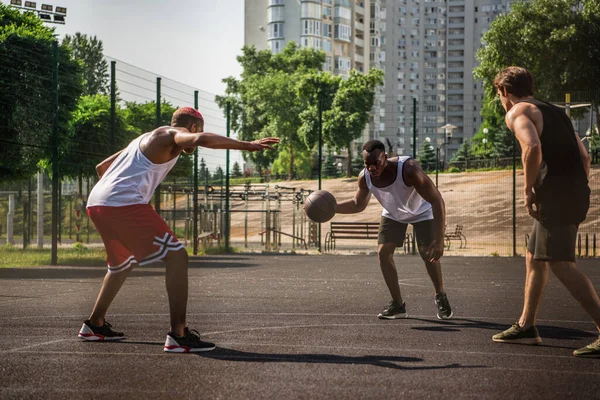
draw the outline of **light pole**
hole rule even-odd
[[[22,10],[26,12],[31,12],[36,13],[42,22],[48,23],[61,24],[65,24],[65,20],[67,12],[67,10],[65,7],[57,6],[55,7],[51,5],[47,4],[41,4],[41,8],[39,11],[37,8],[37,2],[32,1],[14,0],[10,0],[10,7]]]
[[[440,127],[440,129],[444,129],[445,134],[444,137],[444,145],[445,149],[444,154],[444,163],[443,167],[445,168],[445,165],[447,161],[448,155],[448,141],[452,136],[452,130],[457,128],[457,127],[451,124],[445,124],[444,126]]]
[[[438,173],[439,169],[440,151],[440,147],[444,144],[441,144],[436,146],[436,157],[435,176],[435,181],[436,189],[438,186]],[[426,137],[425,140],[426,142],[431,143],[431,139],[430,137]]]

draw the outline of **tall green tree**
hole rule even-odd
[[[462,162],[467,162],[473,158],[473,156],[470,141],[465,139],[459,148],[453,159],[453,161]]]
[[[95,36],[89,37],[88,35],[77,32],[74,36],[69,35],[65,35],[62,45],[71,49],[74,58],[80,62],[83,68],[82,71],[84,79],[84,95],[109,94],[109,81],[108,64],[104,57],[103,50],[103,43]]]
[[[600,0],[533,0],[526,2],[518,2],[512,3],[510,12],[496,18],[482,39],[484,46],[476,53],[480,64],[474,71],[475,76],[483,80],[486,91],[485,105],[496,102],[493,80],[497,72],[510,65],[516,65],[524,67],[531,71],[535,77],[538,93],[536,97],[547,100],[564,100],[553,98],[556,93],[584,91],[597,94],[586,100],[594,102],[593,108],[598,111],[600,87],[600,12]],[[501,129],[502,120],[498,118],[494,128]],[[504,113],[496,106],[491,106],[499,115]]]
[[[278,148],[286,148],[289,153],[288,173],[293,173],[294,151],[303,145],[298,133],[302,103],[297,100],[297,84],[304,75],[321,69],[325,59],[324,53],[311,49],[300,49],[296,43],[290,42],[279,54],[272,54],[269,50],[259,51],[253,46],[242,48],[242,55],[236,57],[243,70],[240,80],[230,77],[223,80],[226,85],[225,96],[216,96],[216,102],[224,112],[229,104],[231,111],[231,126],[241,140],[254,140],[262,137],[276,136],[282,139]],[[270,166],[277,156],[277,151],[244,153],[245,159],[250,159],[260,172]]]
[[[417,159],[422,168],[426,171],[430,171],[435,170],[436,164],[436,154],[432,144],[426,141],[423,141],[420,152],[419,153]]]
[[[82,193],[82,178],[96,175],[95,166],[104,159],[116,151],[124,148],[135,135],[128,129],[123,110],[118,107],[116,111],[115,128],[114,137],[111,131],[110,98],[105,95],[82,96],[72,114],[70,122],[69,136],[63,157],[61,159],[61,174],[68,177],[77,178],[79,183],[79,193]]]
[[[348,78],[333,77],[327,72],[314,73],[306,76],[304,80],[300,82],[299,90],[302,95],[301,101],[305,102],[301,116],[302,124],[299,132],[305,143],[310,146],[314,146],[318,138],[318,107],[320,101],[322,110],[322,128],[324,143],[329,147],[338,151],[346,149],[348,153],[348,161],[346,165],[346,177],[352,176],[352,141],[360,137],[369,119],[369,115],[373,105],[376,87],[383,83],[383,72],[372,68],[366,75],[352,69]]]
[[[339,150],[346,148],[348,155],[348,161],[345,175],[349,178],[352,174],[351,162],[352,156],[352,142],[360,137],[369,119],[369,115],[374,103],[375,93],[375,88],[383,83],[384,72],[380,70],[371,69],[366,75],[355,70],[351,70],[349,78],[342,81],[338,90],[335,95],[331,108],[324,113],[324,136],[328,144],[332,145]]]
[[[73,60],[69,49],[64,46],[59,46],[57,60],[53,56],[54,29],[46,28],[38,17],[31,13],[22,13],[14,9],[0,3],[0,180],[11,180],[28,178],[42,166],[49,167],[52,154],[51,132],[54,115],[52,82],[54,65],[58,60],[58,114],[59,152],[63,152],[70,114],[75,108],[82,89],[82,79],[79,64]]]
[[[232,167],[231,176],[234,178],[238,178],[242,177],[242,173],[240,165],[237,161],[235,162],[234,162]]]

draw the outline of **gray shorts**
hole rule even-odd
[[[398,247],[402,247],[405,239],[408,223],[401,223],[385,217],[381,217],[378,235],[378,244],[393,243]],[[434,219],[412,223],[414,232],[416,236],[418,247],[429,246],[435,239]]]
[[[530,238],[528,242],[527,250],[533,254],[535,260],[544,261],[564,261],[575,262],[575,257],[576,240],[577,238],[578,224],[560,225],[543,224],[535,219]]]

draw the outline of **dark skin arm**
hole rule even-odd
[[[366,181],[364,175],[364,170],[359,174],[358,181],[358,190],[355,195],[354,198],[337,203],[336,213],[345,214],[349,214],[358,213],[364,211],[367,206],[369,202],[371,197],[371,193],[367,187]]]
[[[421,197],[431,204],[433,213],[435,230],[435,240],[431,244],[427,252],[427,258],[429,262],[434,262],[440,259],[443,254],[444,250],[445,218],[445,203],[440,193],[426,173],[422,169],[416,160],[410,159],[405,162],[404,167],[403,177],[406,184],[414,187]]]

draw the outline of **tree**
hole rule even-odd
[[[355,157],[352,161],[352,176],[358,176],[360,173],[364,168],[364,161],[361,153],[359,152],[358,151]]]
[[[333,101],[332,108],[324,113],[324,136],[328,144],[334,145],[337,150],[346,147],[348,154],[348,160],[352,160],[352,141],[358,139],[369,120],[370,110],[372,109],[375,96],[375,88],[383,82],[384,73],[380,70],[371,69],[366,75],[352,69],[348,79],[342,81]],[[351,177],[351,165],[348,161],[346,176]]]
[[[84,86],[84,95],[109,94],[109,82],[108,63],[104,58],[102,41],[95,36],[91,37],[77,32],[74,36],[66,35],[63,40],[62,45],[71,49],[74,58],[80,62],[83,68]]]
[[[600,0],[534,0],[529,2],[517,2],[512,4],[510,12],[499,16],[492,22],[488,31],[482,38],[484,45],[477,53],[477,57],[481,64],[474,71],[475,76],[483,80],[486,91],[485,106],[496,101],[495,90],[492,83],[497,72],[510,65],[516,65],[524,67],[531,71],[536,80],[537,96],[550,101],[554,93],[584,91],[600,93],[600,14]],[[597,113],[599,100],[597,95],[592,101]],[[501,109],[492,106],[491,109],[502,115]],[[499,117],[494,128],[501,129]]]
[[[237,161],[233,164],[232,168],[231,175],[233,178],[238,178],[242,177],[242,172],[239,164]]]
[[[312,152],[305,149],[295,151],[294,156],[294,171],[292,179],[306,179],[310,178],[313,165]],[[277,158],[272,165],[271,172],[276,175],[285,175],[289,174],[290,153],[286,147],[285,149],[280,150]]]
[[[54,66],[58,62],[58,109],[57,116],[60,153],[64,145],[70,114],[75,108],[82,89],[82,80],[79,64],[71,59],[70,49],[59,45],[57,60],[53,56],[54,30],[44,26],[39,18],[31,13],[22,13],[0,3],[0,173],[0,180],[11,180],[28,178],[42,166],[47,168],[51,166],[53,144],[51,142],[54,115],[52,86]]]
[[[296,43],[290,42],[279,54],[272,54],[269,50],[257,51],[254,46],[242,48],[242,55],[236,58],[243,68],[240,81],[230,76],[222,81],[226,83],[226,96],[216,96],[217,105],[225,112],[227,106],[231,107],[231,128],[238,133],[241,140],[254,140],[261,137],[276,136],[281,139],[279,149],[287,148],[289,155],[288,173],[293,174],[294,151],[304,146],[297,133],[301,123],[299,116],[302,111],[302,103],[297,100],[297,85],[304,75],[313,71],[320,70],[325,60],[325,53],[311,49],[300,49]],[[268,168],[278,155],[276,151],[244,153],[245,159],[250,159],[260,172]]]
[[[117,107],[115,123],[115,132],[113,138],[111,131],[110,98],[105,95],[82,96],[71,118],[70,123],[69,135],[63,156],[61,158],[61,175],[79,179],[79,193],[82,193],[82,177],[96,176],[95,166],[108,156],[125,147],[135,135],[128,130],[123,111]]]
[[[300,84],[299,90],[303,96],[302,100],[305,102],[301,116],[302,123],[300,134],[307,145],[314,146],[318,137],[318,105],[320,101],[323,112],[322,121],[322,127],[324,143],[329,147],[338,151],[344,148],[348,150],[348,160],[352,160],[352,149],[351,142],[360,137],[369,119],[369,114],[374,102],[375,88],[383,82],[383,72],[372,68],[366,75],[352,69],[349,78],[344,80],[339,77],[332,77],[328,72],[322,72],[306,76]],[[346,177],[352,176],[352,164],[347,162]]]
[[[217,166],[213,175],[213,179],[215,182],[215,184],[220,184],[222,183],[225,177],[225,174],[221,166]]]
[[[422,168],[426,171],[430,171],[435,170],[436,166],[436,154],[434,149],[430,142],[426,141],[423,141],[418,157],[418,161]]]
[[[463,162],[467,163],[464,165],[468,166],[468,161],[473,158],[470,142],[469,140],[464,140],[464,141],[457,152],[453,160],[459,162]]]

